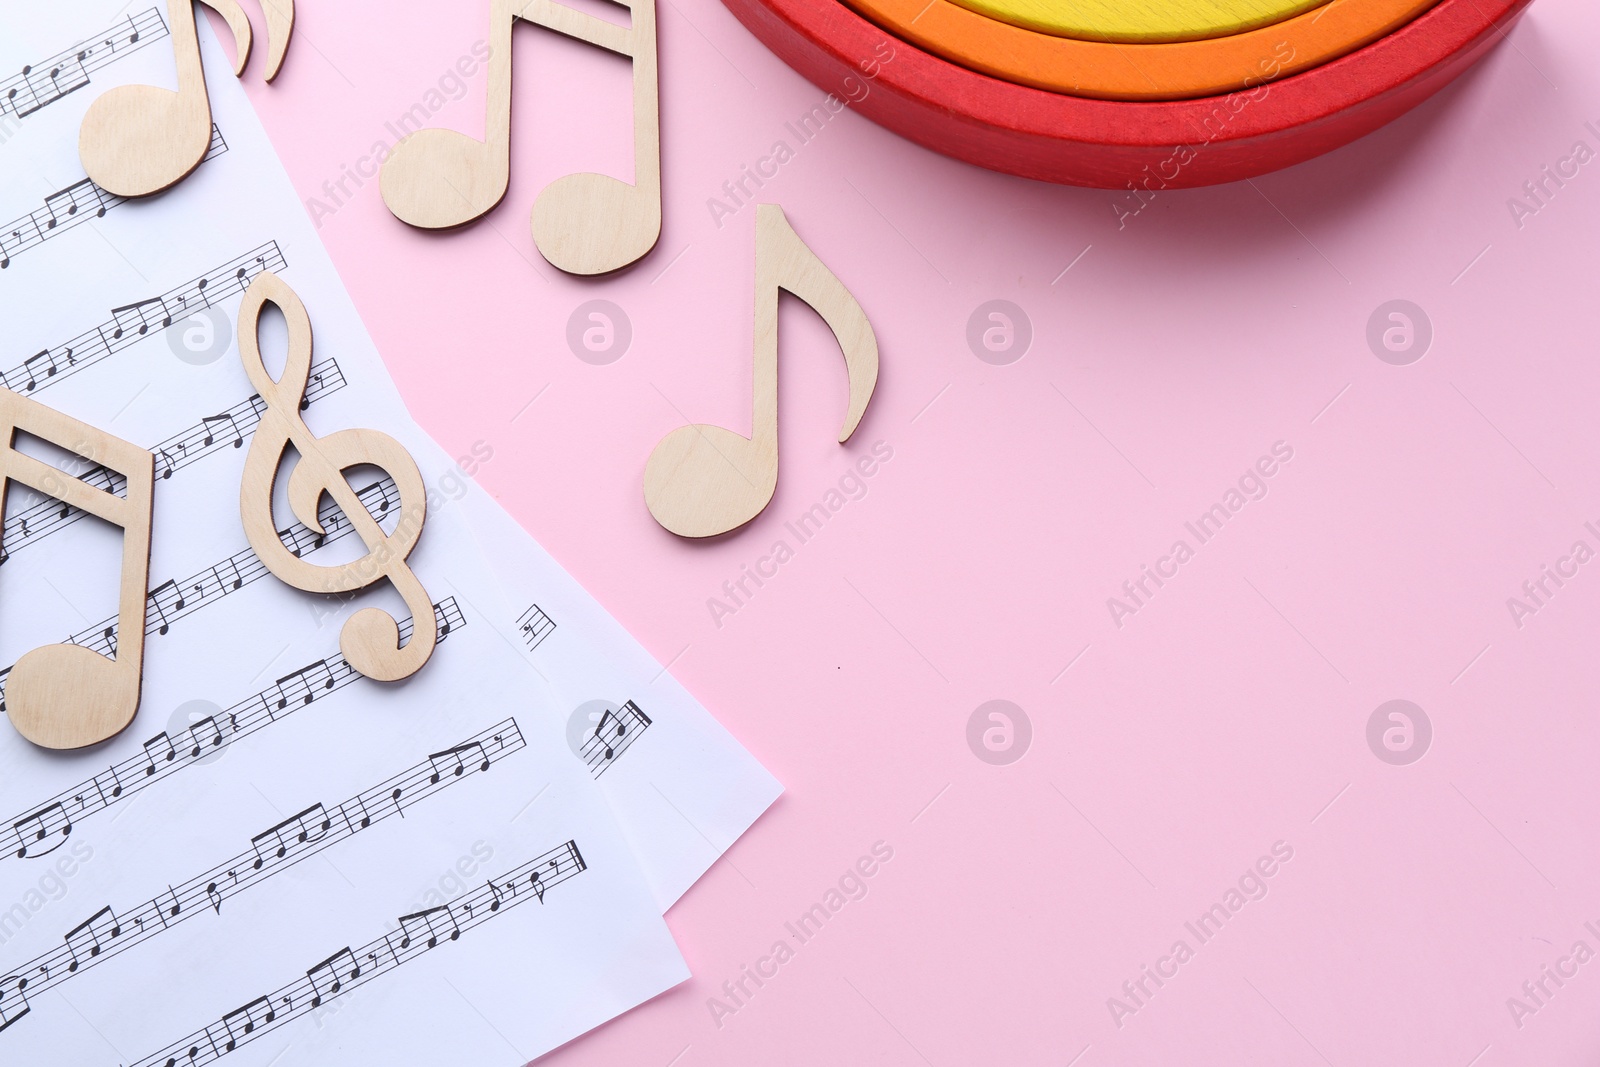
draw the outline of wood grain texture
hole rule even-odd
[[[211,117],[196,28],[195,0],[168,0],[168,21],[176,62],[178,87],[176,91],[149,85],[121,85],[95,99],[86,113],[79,132],[79,152],[86,174],[101,188],[124,197],[141,197],[163,191],[185,178],[201,161],[210,145]],[[271,82],[279,71],[293,26],[293,0],[263,0],[269,31],[269,57],[265,78]],[[251,24],[236,0],[202,0],[225,19],[235,37],[235,74],[243,72],[252,47]]]
[[[1280,22],[1322,4],[1326,0],[956,0],[961,6],[999,21],[1050,35],[1094,41],[1134,44],[1199,40],[1228,36]]]
[[[154,456],[147,451],[11,391],[0,388],[0,518],[10,483],[15,481],[122,529],[123,549],[120,567],[115,659],[109,659],[92,650],[73,644],[51,644],[30,650],[17,661],[6,682],[6,708],[12,725],[32,743],[51,749],[75,749],[97,744],[121,732],[134,718],[140,703],[154,484]],[[123,475],[127,486],[125,496],[116,496],[14,449],[14,438],[18,431],[32,435]],[[21,605],[7,605],[15,613]]]
[[[851,7],[882,27],[929,52],[1004,81],[1065,94],[1111,100],[1170,100],[1222,95],[1309,70],[1377,40],[1424,13],[1439,0],[1339,0],[1270,27],[1211,40],[1166,44],[1119,45],[1049,36],[990,19],[948,0],[845,0]]]
[[[1150,102],[1109,101],[1075,97],[1008,83],[961,67],[909,45],[833,0],[723,0],[724,4],[769,48],[820,88],[843,95],[868,69],[876,71],[872,89],[853,109],[923,146],[976,165],[1038,180],[1135,192],[1194,187],[1240,180],[1299,163],[1350,142],[1390,122],[1449,84],[1499,42],[1531,0],[1444,0],[1417,19],[1353,53],[1251,92],[1189,100]]]
[[[265,406],[247,453],[240,490],[240,514],[249,544],[272,575],[300,590],[328,594],[357,592],[387,578],[412,612],[413,633],[401,647],[398,623],[386,612],[373,608],[360,609],[344,623],[340,640],[341,654],[356,671],[375,680],[395,681],[415,673],[430,659],[436,643],[436,618],[430,596],[405,561],[419,540],[426,517],[426,490],[419,468],[404,447],[392,437],[370,429],[346,429],[318,437],[307,428],[299,413],[310,370],[313,347],[311,323],[303,302],[285,282],[270,271],[254,278],[240,306],[238,336],[242,364]],[[310,531],[324,533],[319,513],[323,494],[331,497],[367,547],[367,555],[343,564],[322,565],[301,557],[283,544],[272,509],[273,486],[291,444],[297,454],[286,488],[290,510]],[[346,480],[345,471],[365,464],[382,469],[395,483],[400,506],[393,533],[385,533]],[[268,301],[280,309],[288,326],[288,346],[283,374],[276,381],[266,372],[258,341],[259,316]]]
[[[648,459],[644,477],[644,496],[650,512],[663,527],[683,537],[708,537],[726,533],[753,520],[772,499],[778,479],[778,290],[792,292],[818,312],[833,332],[844,354],[849,382],[848,406],[839,441],[846,442],[857,428],[875,389],[878,371],[878,350],[875,333],[856,299],[795,233],[778,204],[759,204],[756,217],[754,357],[752,433],[750,439],[717,425],[698,424],[676,428],[659,442]]]
[[[630,0],[630,27],[624,28],[549,0],[491,0],[485,141],[450,130],[430,128],[416,132],[399,143],[382,166],[379,185],[387,207],[401,221],[425,229],[454,228],[484,216],[502,200],[508,187],[512,72],[511,35],[517,20],[527,21],[632,59],[635,177],[631,184],[600,173],[571,173],[549,184],[536,199],[530,223],[535,244],[550,263],[571,274],[592,275],[618,270],[642,258],[656,245],[662,224],[655,0]]]

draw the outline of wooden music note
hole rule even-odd
[[[787,290],[810,305],[831,328],[844,353],[849,381],[849,403],[839,442],[846,442],[858,426],[874,392],[878,373],[878,348],[875,333],[856,299],[795,233],[778,204],[762,204],[757,207],[755,267],[754,410],[751,439],[719,426],[702,424],[680,427],[661,439],[648,459],[644,477],[644,495],[650,512],[665,529],[684,537],[710,537],[731,531],[755,518],[773,498],[778,477],[777,316],[779,289]]]
[[[140,197],[162,191],[186,177],[203,159],[211,142],[211,114],[199,47],[193,0],[168,0],[168,12],[177,68],[177,91],[144,84],[117,86],[99,97],[89,108],[80,127],[79,150],[84,169],[97,186],[122,197]],[[293,0],[262,0],[268,31],[268,56],[264,80],[271,82],[279,71],[292,32],[294,15]],[[234,36],[236,53],[235,74],[241,76],[252,46],[251,24],[236,0],[199,0],[225,18]]]
[[[413,614],[414,633],[402,648],[396,619],[378,608],[364,608],[350,617],[341,630],[340,649],[346,661],[361,675],[390,682],[412,675],[428,661],[436,642],[436,622],[429,594],[405,561],[419,539],[426,515],[426,493],[421,473],[409,453],[393,438],[371,429],[345,429],[317,438],[304,423],[299,410],[307,388],[313,344],[310,319],[302,301],[276,274],[267,271],[254,278],[240,308],[238,335],[242,362],[265,407],[247,454],[240,494],[241,515],[249,543],[265,567],[281,580],[306,592],[351,593],[388,578]],[[273,519],[272,496],[276,474],[291,444],[299,456],[287,483],[290,508],[302,524],[319,534],[326,535],[318,513],[323,494],[331,496],[368,548],[367,556],[342,565],[319,566],[299,557],[283,543]],[[380,467],[394,481],[402,512],[392,535],[386,533],[368,511],[343,472],[360,464]],[[265,369],[259,346],[258,321],[265,302],[278,306],[288,325],[288,348],[283,376],[275,381]]]
[[[14,665],[6,684],[6,707],[12,725],[27,739],[45,748],[70,749],[94,745],[117,734],[131,722],[140,704],[154,476],[153,454],[8,390],[0,389],[0,516],[12,480],[122,528],[123,541],[117,623],[120,645],[113,660],[74,644],[45,645],[27,652]],[[126,496],[111,494],[16,450],[14,440],[20,430],[118,471],[126,479]]]
[[[459,226],[485,215],[501,201],[508,188],[513,26],[519,18],[632,59],[635,173],[633,185],[598,173],[575,173],[559,178],[540,193],[532,211],[532,236],[541,254],[556,267],[572,274],[593,275],[618,270],[642,258],[658,241],[661,225],[660,139],[655,0],[617,0],[631,12],[627,29],[550,0],[491,0],[486,139],[483,143],[456,131],[433,128],[420,130],[398,143],[382,167],[379,185],[392,214],[411,225],[429,230]]]

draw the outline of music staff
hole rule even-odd
[[[42,350],[9,370],[0,371],[0,386],[27,396],[175,324],[189,315],[227,297],[243,293],[255,276],[265,271],[282,271],[288,266],[275,240],[264,244],[211,271],[164,294],[112,310],[112,319],[62,344]]]
[[[585,740],[581,749],[581,754],[593,777],[598,780],[653,722],[633,701],[629,700],[617,712],[603,711],[594,731]]]
[[[103,217],[107,211],[127,202],[128,198],[109,193],[87,177],[46,197],[45,206],[0,228],[0,269],[9,268],[14,256],[90,219]],[[211,159],[227,151],[227,146],[218,128],[213,124],[211,141],[202,161]]]
[[[542,904],[549,889],[582,873],[587,866],[574,840],[570,841],[439,907],[399,918],[400,929],[359,947],[345,947],[308,970],[305,976],[223,1015],[218,1021],[135,1063],[131,1067],[193,1067],[212,1062],[376,978],[459,939],[465,933],[532,899]]]
[[[181,581],[172,578],[149,590],[146,600],[145,635],[167,636],[173,623],[270,574],[251,548],[246,549]],[[352,526],[334,501],[328,500],[320,507],[318,515],[324,534],[301,525],[278,531],[280,537],[297,557],[349,534]],[[116,618],[110,618],[68,637],[67,643],[79,645],[106,656],[115,656],[117,645]],[[385,478],[359,491],[357,496],[375,518],[380,518],[399,502],[392,480]],[[0,714],[6,710],[4,695],[11,668],[0,669]]]
[[[83,819],[125,800],[197,761],[204,755],[227,746],[347,686],[363,677],[337,655],[314,662],[277,680],[273,685],[206,720],[192,725],[175,738],[164,731],[142,745],[140,752],[119,762],[85,782],[50,799],[0,827],[0,860],[42,857],[63,845]],[[434,605],[438,642],[466,623],[453,597]],[[400,623],[402,638],[411,635],[412,619]]]
[[[257,394],[218,415],[203,418],[199,424],[149,448],[155,457],[155,477],[159,480],[169,480],[173,473],[213,453],[229,448],[239,448],[259,423],[265,407]],[[44,499],[13,514],[4,521],[0,564],[4,563],[13,552],[78,521],[83,512],[51,499]],[[330,359],[315,365],[303,402],[306,406],[344,387],[346,381],[337,363]],[[112,493],[120,493],[124,488],[120,475],[98,466],[80,475],[80,479]]]
[[[517,627],[531,651],[536,649],[550,633],[556,629],[556,625],[537,604],[534,604],[516,620]]]
[[[317,803],[252,837],[246,851],[130,909],[118,912],[107,906],[67,932],[62,945],[12,969],[16,981],[0,983],[0,1032],[28,1013],[22,999],[61,984],[184,921],[212,910],[219,915],[226,900],[248,889],[474,775],[488,771],[491,766],[526,746],[516,721],[508,718],[448,749],[428,755],[422,762],[332,808]],[[214,722],[209,730],[221,736]]]
[[[19,74],[0,81],[0,116],[11,115],[18,119],[24,118],[90,83],[89,74],[148,43],[168,36],[168,30],[156,9],[152,8],[136,16],[128,16],[93,38],[91,43],[73,47],[41,61],[24,66]]]

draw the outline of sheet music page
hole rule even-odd
[[[163,7],[88,2],[8,13],[0,69],[29,72],[2,84],[0,306],[9,330],[0,368],[6,387],[154,452],[156,465],[142,704],[132,727],[94,749],[49,753],[0,728],[0,1062],[139,1065],[216,1062],[262,1067],[347,1061],[352,1048],[373,1062],[523,1063],[688,977],[643,874],[586,764],[567,748],[564,712],[488,611],[453,592],[477,587],[477,545],[448,513],[431,518],[410,563],[434,603],[438,646],[421,672],[401,684],[374,683],[353,671],[339,653],[340,624],[357,608],[383,607],[410,633],[415,624],[388,583],[344,601],[294,590],[264,571],[240,527],[240,477],[265,410],[244,373],[233,334],[243,289],[263,269],[279,274],[308,306],[315,341],[301,417],[318,436],[361,425],[394,436],[421,458],[425,450],[208,27],[200,28],[215,129],[209,157],[175,189],[144,201],[118,201],[85,184],[76,133],[90,101],[115,84],[176,84]],[[0,587],[0,666],[59,640],[113,654],[121,636],[116,597],[122,531],[15,485],[8,496]],[[283,542],[319,566],[362,558],[370,549],[325,496],[320,534],[296,522],[280,497],[276,513]],[[402,518],[393,482],[370,473],[351,477],[362,503],[391,533]],[[287,332],[273,314],[260,331],[269,372],[283,367]],[[90,484],[121,494],[118,473],[82,456],[67,469]],[[73,443],[24,441],[23,450],[67,464]]]
[[[513,642],[549,685],[565,720],[567,745],[582,756],[619,815],[624,831],[645,868],[663,910],[670,907],[779,796],[783,787],[724,727],[479,486],[464,488],[459,509],[482,548],[495,579],[479,605],[512,631]]]

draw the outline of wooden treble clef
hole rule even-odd
[[[409,676],[425,665],[436,643],[436,620],[430,597],[405,560],[418,541],[426,514],[426,489],[417,464],[398,440],[372,429],[350,428],[318,437],[311,432],[300,415],[312,357],[311,323],[303,302],[285,282],[269,271],[254,278],[241,305],[238,334],[242,363],[265,408],[247,455],[240,492],[241,515],[250,545],[267,569],[282,581],[304,591],[328,593],[352,593],[387,577],[412,613],[414,632],[402,648],[395,618],[378,608],[363,608],[348,619],[341,630],[341,652],[351,667],[367,677],[388,682]],[[367,547],[367,556],[341,565],[317,565],[299,557],[282,542],[273,519],[272,496],[277,473],[291,444],[299,455],[287,482],[289,507],[300,522],[318,534],[324,532],[317,514],[323,493],[332,497]],[[397,487],[401,514],[393,533],[386,533],[364,506],[343,472],[361,464],[383,469]],[[280,309],[288,325],[288,346],[282,378],[272,380],[262,360],[257,329],[262,307],[269,301]]]

